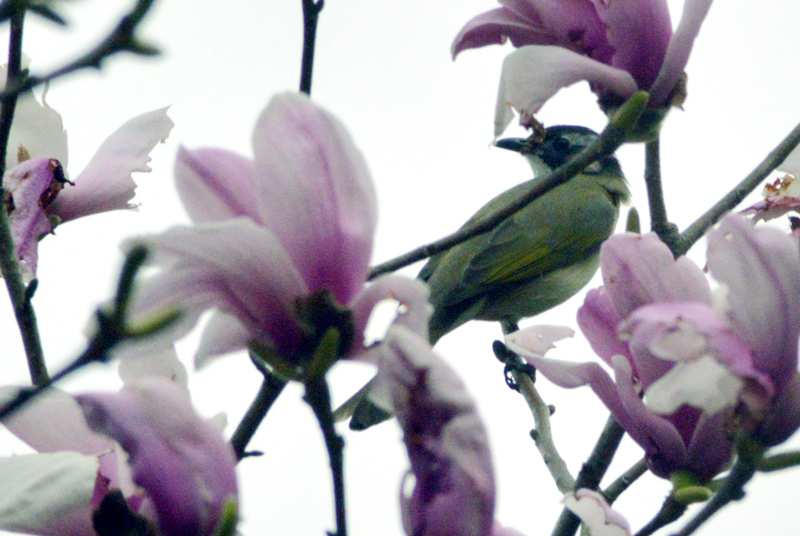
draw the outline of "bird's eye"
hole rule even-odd
[[[566,151],[570,148],[571,144],[565,137],[559,137],[553,141],[553,146],[557,151],[562,152]]]

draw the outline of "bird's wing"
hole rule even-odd
[[[575,180],[592,180],[588,177],[575,179],[553,190],[498,226],[495,230],[485,235],[481,245],[477,243],[468,256],[453,254],[453,261],[461,266],[459,282],[442,297],[442,305],[458,303],[502,286],[535,278],[583,259],[597,250],[605,239],[613,232],[617,216],[617,208],[605,190],[593,182],[576,189]],[[553,228],[563,229],[553,233]]]

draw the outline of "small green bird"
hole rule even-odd
[[[433,345],[444,335],[470,320],[513,321],[533,316],[559,305],[580,291],[598,270],[600,245],[615,231],[620,204],[629,200],[630,193],[619,163],[615,157],[609,156],[593,164],[567,182],[551,190],[506,220],[493,230],[473,238],[449,250],[432,257],[417,276],[428,283],[434,312],[430,321],[430,340]],[[555,126],[544,130],[544,140],[504,139],[495,143],[499,147],[519,152],[527,157],[536,178],[556,169],[599,137],[590,129],[577,126]],[[536,185],[539,179],[535,178],[499,195],[482,207],[466,224],[480,219],[498,207],[523,195]]]
[[[470,320],[482,320],[516,322],[522,318],[533,316],[559,305],[580,291],[598,270],[600,245],[615,231],[620,204],[629,201],[630,192],[618,160],[612,155],[594,163],[565,183],[549,191],[487,233],[481,234],[430,258],[418,276],[430,286],[430,303],[435,307],[429,326],[431,343]],[[480,219],[497,208],[523,195],[536,185],[542,176],[557,168],[597,139],[598,134],[588,128],[577,126],[554,126],[529,139],[505,139],[497,142],[496,146],[524,154],[534,171],[534,178],[506,191],[485,204],[467,223]],[[387,419],[390,415],[369,401],[369,384],[336,411],[340,415],[352,413],[350,428],[360,430]]]

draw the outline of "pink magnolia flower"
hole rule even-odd
[[[564,387],[590,386],[634,440],[644,448],[652,471],[664,477],[677,470],[687,470],[704,482],[713,477],[731,461],[730,425],[737,421],[767,446],[781,442],[800,426],[800,377],[797,372],[800,306],[800,253],[791,238],[773,229],[756,229],[741,217],[727,217],[709,236],[708,262],[711,273],[722,286],[715,302],[702,270],[686,258],[675,259],[655,235],[617,235],[605,243],[601,251],[601,265],[605,286],[588,294],[577,321],[596,353],[615,370],[616,384],[598,364],[558,362],[534,356],[526,358],[548,379]]]
[[[173,125],[164,108],[140,115],[127,122],[105,140],[84,170],[71,180],[67,170],[68,164],[67,137],[59,114],[48,106],[43,96],[41,103],[29,92],[22,95],[18,102],[9,141],[5,175],[2,182],[7,192],[5,202],[10,215],[16,249],[23,273],[29,279],[35,277],[38,260],[38,241],[53,230],[56,225],[81,217],[107,211],[132,208],[131,202],[136,185],[131,176],[132,172],[147,172],[150,152],[158,142],[166,139]]]
[[[410,496],[403,496],[401,504],[406,533],[411,536],[486,536],[511,532],[498,526],[493,531],[493,521],[495,492],[494,475],[487,435],[474,404],[456,373],[434,354],[427,340],[400,325],[391,328],[384,345],[379,371],[379,382],[385,382],[391,393],[391,400],[399,423],[403,431],[415,484]]]
[[[565,494],[564,502],[566,507],[581,519],[582,523],[587,527],[593,536],[631,536],[631,531],[628,521],[620,514],[611,508],[601,494],[592,490],[581,488],[572,493]]]
[[[681,77],[695,38],[711,4],[711,0],[687,0],[678,30],[673,34],[666,0],[639,0],[624,2],[597,0],[500,0],[502,7],[482,14],[469,21],[453,41],[452,52],[454,57],[463,50],[510,41],[520,49],[506,57],[502,73],[495,122],[495,135],[500,135],[513,117],[512,108],[520,112],[523,123],[529,125],[532,115],[561,88],[582,80],[589,81],[605,108],[614,106],[640,89],[650,91],[650,107],[665,107]]]
[[[275,96],[259,118],[253,136],[254,160],[221,149],[179,150],[176,166],[176,185],[194,226],[174,228],[162,234],[144,239],[160,272],[142,284],[134,303],[135,313],[141,317],[169,308],[184,310],[184,330],[192,327],[203,310],[216,309],[205,329],[198,354],[198,362],[248,346],[253,341],[265,345],[296,369],[301,369],[328,328],[335,327],[341,336],[340,354],[358,354],[363,348],[363,332],[374,304],[385,298],[398,298],[409,310],[399,321],[425,330],[427,289],[420,282],[387,276],[364,288],[376,222],[376,203],[372,182],[363,159],[341,122],[302,95],[286,94]]]

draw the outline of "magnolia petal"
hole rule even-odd
[[[268,228],[273,231],[301,273],[311,291],[328,288],[340,304],[348,304],[362,287],[366,278],[376,223],[376,204],[374,188],[363,157],[340,121],[301,94],[286,93],[274,97],[259,118],[253,137],[255,164],[262,218]]]
[[[617,326],[622,322],[622,318],[615,311],[609,295],[603,286],[589,291],[586,295],[584,303],[579,309],[577,315],[577,321],[579,326],[595,353],[609,365],[613,356],[618,355],[630,356],[628,345],[617,336]]]
[[[51,200],[61,189],[65,180],[60,162],[45,157],[33,160],[28,160],[9,170],[3,178],[3,185],[6,191],[11,197],[12,206],[9,215],[13,239],[17,256],[20,261],[20,267],[27,279],[35,278],[38,261],[38,243],[41,237],[51,232],[53,227],[42,206]]]
[[[779,391],[798,366],[798,341],[800,331],[800,252],[791,237],[774,228],[754,228],[744,217],[730,216],[708,234],[708,263],[712,276],[729,288],[727,317],[737,335],[754,353],[754,367],[770,376]]]
[[[118,373],[124,384],[133,383],[142,378],[153,377],[161,377],[184,389],[188,397],[188,376],[186,368],[179,359],[173,345],[170,344],[154,349],[137,345],[125,348],[114,356],[119,359]]]
[[[549,350],[555,348],[555,342],[574,336],[575,331],[569,327],[563,326],[537,325],[518,330],[512,333],[508,334],[504,337],[506,346],[512,351],[520,355],[531,355],[539,357],[543,357]]]
[[[433,353],[427,341],[402,326],[394,326],[390,330],[386,345],[387,351],[381,365],[381,374],[385,374],[391,388],[393,405],[405,436],[405,441],[416,482],[410,497],[405,497],[401,503],[407,534],[430,536],[490,535],[492,530],[495,492],[493,470],[486,432],[471,399],[454,371]]]
[[[611,65],[630,73],[640,89],[649,89],[655,80],[663,63],[672,32],[672,28],[668,6],[666,0],[626,1],[594,2],[595,8],[605,27],[605,32],[609,43],[614,51]]]
[[[92,527],[91,506],[98,473],[98,461],[96,456],[88,456],[72,452],[57,452],[59,453],[29,455],[0,458],[0,479],[4,486],[4,492],[0,496],[0,529],[48,536],[83,535],[95,534]]]
[[[766,414],[757,435],[766,445],[771,446],[779,444],[789,438],[800,426],[800,374],[795,371],[791,376],[769,410]]]
[[[42,103],[38,102],[33,93],[29,91],[21,94],[17,102],[14,114],[14,119],[9,137],[6,164],[7,170],[21,163],[20,156],[32,159],[46,158],[58,160],[66,170],[68,163],[67,134],[63,126],[61,115],[50,107],[45,100],[46,89],[42,96]],[[5,81],[6,71],[5,67],[0,67],[0,78]]]
[[[254,165],[252,160],[226,150],[209,148],[190,151],[181,146],[177,155],[175,169],[175,180],[177,189],[184,207],[193,221],[199,223],[218,221],[244,216],[250,217],[254,222],[261,223],[258,206]]]
[[[637,91],[636,83],[629,73],[593,60],[566,49],[552,46],[525,46],[506,57],[503,64],[495,114],[495,136],[500,136],[513,118],[512,109],[516,110],[525,118],[529,118],[541,108],[543,104],[559,90],[580,81],[584,80],[626,98]]]
[[[744,386],[744,380],[716,360],[710,354],[691,361],[678,363],[668,372],[650,386],[645,396],[645,403],[648,408],[659,414],[668,415],[674,413],[680,406],[689,405],[702,409],[705,415],[712,416],[722,410],[736,405],[740,392]]]
[[[627,318],[635,309],[647,304],[659,302],[684,301],[711,304],[711,292],[702,270],[684,256],[675,261],[669,249],[653,232],[642,235],[631,233],[621,233],[613,236],[602,245],[600,255],[601,267],[606,290],[620,318]]]
[[[296,297],[307,294],[307,289],[298,272],[279,242],[271,233],[246,217],[221,223],[207,224],[190,228],[177,227],[143,241],[151,248],[154,263],[166,268],[143,285],[134,300],[133,311],[139,317],[167,308],[186,308],[195,319],[202,310],[213,307],[235,316],[251,330],[253,340],[268,337],[282,350],[291,351],[299,341],[300,329],[293,317],[293,309]]]
[[[74,179],[75,186],[65,189],[51,206],[48,212],[57,216],[64,222],[83,216],[114,210],[131,208],[129,201],[133,198],[136,185],[131,176],[131,172],[149,172],[149,154],[156,145],[167,138],[174,124],[166,114],[167,108],[162,108],[133,118],[124,124],[104,141],[82,173]]]
[[[356,297],[351,306],[355,328],[355,337],[350,354],[357,357],[364,351],[364,333],[371,314],[376,305],[383,300],[398,300],[402,308],[393,322],[394,325],[401,325],[427,340],[428,336],[428,325],[432,309],[428,302],[429,290],[426,284],[416,279],[410,279],[405,277],[389,275],[380,277],[364,288]]]
[[[233,315],[217,312],[211,318],[203,331],[199,347],[195,356],[195,366],[198,370],[208,365],[216,358],[228,353],[245,349],[253,338],[251,331],[239,320]]]
[[[183,390],[163,378],[148,378],[127,385],[117,394],[87,394],[76,397],[84,412],[87,422],[96,430],[117,440],[128,453],[134,481],[146,490],[158,513],[159,526],[166,536],[190,534],[205,535],[212,534],[226,501],[237,496],[234,454],[230,446],[213,426],[197,416]]]
[[[611,508],[600,493],[582,487],[573,493],[566,493],[564,497],[565,507],[579,517],[583,523],[589,530],[592,536],[630,536],[631,532],[629,524],[623,516]]]
[[[502,7],[480,14],[469,21],[458,33],[451,46],[451,52],[453,59],[463,50],[495,44],[503,44],[509,38],[516,47],[535,44],[543,44],[553,45],[558,44],[558,38],[542,25],[540,21],[531,20],[523,17],[506,8]]]
[[[702,416],[695,425],[694,431],[688,446],[688,457],[690,461],[689,470],[702,482],[707,482],[729,467],[733,457],[733,444],[730,440],[730,416],[724,412],[720,412],[712,417]]]
[[[523,534],[515,529],[503,526],[495,520],[492,530],[491,536],[524,536]]]
[[[685,0],[682,15],[675,33],[670,40],[662,66],[657,78],[650,89],[650,103],[654,106],[664,106],[668,104],[666,101],[681,77],[685,68],[696,37],[699,33],[700,28],[711,6],[712,0]]]

